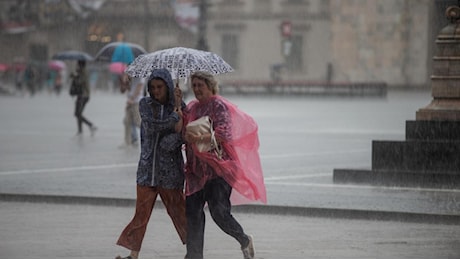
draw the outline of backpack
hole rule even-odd
[[[78,83],[78,79],[74,77],[72,80],[70,88],[69,93],[71,96],[77,96],[82,94],[82,88],[81,84]]]

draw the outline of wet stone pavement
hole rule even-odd
[[[387,98],[285,97],[227,97],[255,118],[259,125],[260,151],[268,197],[268,205],[253,205],[235,208],[234,214],[242,223],[248,233],[254,234],[258,258],[459,258],[460,190],[452,190],[368,186],[364,185],[339,185],[332,182],[333,168],[370,168],[372,140],[404,140],[405,120],[414,120],[416,110],[428,104],[431,99],[429,92],[390,92]],[[120,94],[95,92],[84,113],[99,129],[92,138],[87,130],[82,137],[75,137],[76,123],[73,114],[73,100],[65,94],[59,97],[43,94],[32,97],[0,97],[0,258],[110,258],[125,251],[115,245],[116,238],[132,216],[135,196],[135,174],[139,149],[117,149],[123,139],[122,121],[125,98]],[[183,258],[186,249],[180,243],[163,209],[154,211],[141,258]],[[241,253],[236,242],[218,230],[208,214],[205,258],[240,258]]]
[[[249,234],[253,234],[256,250],[256,258],[280,259],[313,258],[419,258],[460,258],[460,226],[453,225],[333,218],[321,218],[274,214],[258,214],[237,212],[233,214]],[[20,202],[0,202],[1,215],[0,222],[0,258],[71,258],[110,259],[119,254],[127,254],[128,250],[115,245],[116,240],[124,227],[132,217],[134,207],[100,206],[73,204],[34,203]],[[154,209],[141,250],[140,258],[182,259],[186,252],[164,208],[160,206]],[[235,259],[242,258],[242,254],[236,241],[221,231],[214,223],[207,212],[204,254],[205,258],[219,259],[226,258]]]

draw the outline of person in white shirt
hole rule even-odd
[[[141,119],[139,113],[139,101],[144,97],[145,79],[143,78],[130,78],[124,73],[122,80],[121,89],[122,94],[127,91],[127,99],[125,111],[125,116],[123,121],[124,127],[124,142],[119,148],[137,147],[138,143],[139,135],[139,130]]]

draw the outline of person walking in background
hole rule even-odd
[[[31,64],[29,64],[26,68],[24,74],[24,80],[26,84],[27,90],[28,90],[31,97],[33,97],[34,96],[36,92],[37,76],[37,72],[33,65]]]
[[[63,83],[62,76],[62,70],[61,72],[60,70],[56,72],[56,76],[54,80],[54,92],[59,96],[61,92],[62,88],[62,81]]]
[[[78,128],[77,135],[78,136],[82,135],[83,131],[82,130],[82,125],[83,123],[88,126],[92,137],[97,129],[90,121],[83,116],[83,111],[90,98],[90,92],[88,75],[86,69],[86,61],[82,60],[78,60],[76,72],[71,74],[71,79],[75,82],[71,84],[74,84],[78,86],[79,92],[76,96],[77,96],[75,104],[75,112],[74,114],[77,120],[77,124]]]
[[[186,258],[203,258],[203,254],[205,219],[204,208],[206,202],[208,204],[210,213],[214,221],[223,231],[236,239],[241,246],[244,258],[254,258],[255,252],[252,236],[247,235],[241,226],[231,214],[231,194],[233,203],[253,200],[259,200],[266,203],[266,193],[258,150],[259,144],[256,123],[251,117],[240,110],[234,105],[219,95],[217,82],[210,73],[198,71],[191,75],[192,87],[196,100],[191,101],[184,111],[184,126],[204,116],[209,116],[213,125],[214,132],[220,154],[214,151],[206,152],[200,152],[197,147],[197,142],[213,143],[213,134],[207,133],[202,135],[191,132],[185,127],[184,134],[187,160],[185,172],[186,180],[186,211],[188,227],[187,248]]]
[[[52,93],[54,90],[54,83],[56,76],[56,71],[55,71],[48,69],[47,74],[46,86],[48,94],[52,94]]]
[[[16,92],[20,94],[22,96],[24,96],[23,85],[24,80],[25,76],[24,75],[24,70],[19,67],[21,65],[16,65],[15,72],[15,80]]]
[[[120,90],[123,93],[127,91],[127,100],[125,110],[125,114],[123,122],[124,126],[124,144],[120,145],[119,148],[137,147],[138,141],[138,129],[140,126],[141,120],[139,112],[139,102],[142,98],[144,94],[145,79],[141,78],[129,78],[127,74],[123,74],[121,79]]]
[[[183,191],[184,185],[184,163],[182,155],[182,149],[183,141],[181,132],[183,123],[181,109],[186,108],[179,91],[175,90],[171,76],[167,69],[159,69],[152,72],[147,83],[148,91],[150,96],[142,98],[139,103],[139,110],[141,118],[141,152],[137,172],[137,183],[136,187],[137,193],[135,214],[132,220],[125,228],[118,239],[117,244],[131,250],[130,255],[123,258],[138,258],[145,232],[158,195],[159,195],[168,213],[183,244],[187,241],[187,225],[185,213],[185,199]],[[178,110],[175,105],[177,101],[181,104]],[[115,258],[122,258],[120,255]]]

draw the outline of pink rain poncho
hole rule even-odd
[[[196,100],[190,102],[185,111],[184,123],[186,124],[203,116],[208,115],[212,119],[216,137],[223,151],[223,155],[221,160],[214,152],[199,152],[194,144],[187,145],[187,159],[185,175],[186,181],[186,195],[192,194],[202,189],[208,180],[220,176],[233,188],[231,198],[232,204],[241,204],[253,201],[267,202],[265,187],[258,149],[259,148],[258,129],[257,124],[252,117],[239,109],[232,103],[220,96],[216,95],[204,102],[200,102]]]

